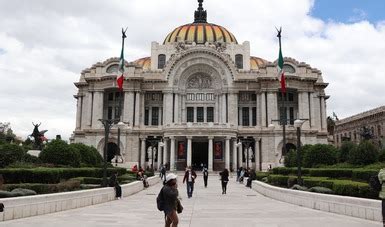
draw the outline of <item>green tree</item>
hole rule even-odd
[[[45,163],[49,163],[57,165],[66,165],[74,167],[79,167],[80,163],[81,157],[78,150],[77,149],[73,147],[68,145],[65,141],[61,140],[52,140],[51,142],[47,143],[45,147],[42,151],[39,156],[40,160]]]
[[[348,162],[352,164],[359,165],[366,165],[371,164],[377,161],[378,161],[379,153],[378,148],[369,141],[365,140],[364,140],[357,146],[354,149],[350,150],[349,155]]]
[[[343,142],[339,150],[338,149],[337,158],[338,162],[344,162],[348,161],[349,157],[349,152],[357,146],[356,144],[350,141],[345,141],[347,142]]]
[[[337,153],[336,149],[334,146],[325,144],[316,144],[312,146],[311,146],[309,150],[303,155],[303,162],[305,167],[309,167],[309,168],[318,166],[319,165],[331,165],[336,163],[337,157],[336,159]]]
[[[19,146],[15,144],[9,144],[5,143],[7,144],[0,145],[0,167],[3,168],[17,161],[21,161],[25,153],[23,149]]]
[[[75,143],[68,146],[72,147],[78,150],[79,151],[81,164],[87,166],[99,166],[103,163],[103,159],[101,155],[99,153],[96,148],[79,143]]]

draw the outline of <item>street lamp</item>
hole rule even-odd
[[[298,119],[294,121],[294,127],[296,128],[297,132],[297,183],[300,185],[302,185],[302,181],[301,176],[302,178],[301,167],[301,137],[301,128],[303,124],[306,121],[303,119]]]
[[[105,187],[107,186],[107,159],[108,139],[111,127],[119,122],[119,119],[99,119],[99,121],[103,124],[104,128],[105,136],[105,141],[103,153],[104,164],[103,167],[103,181],[102,186]]]
[[[127,125],[124,122],[120,121],[116,124],[118,129],[116,130],[118,130],[117,141],[118,146],[119,150],[118,148],[118,153],[115,154],[115,166],[117,166],[118,160],[118,156],[120,155],[121,157],[120,141],[121,132],[121,128],[123,128]]]

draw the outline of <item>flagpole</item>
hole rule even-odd
[[[122,61],[121,64],[123,64],[119,67],[121,72],[122,72],[123,82],[124,80],[124,74],[123,76],[124,70],[124,40],[126,37],[125,33],[127,29],[125,31],[122,27],[122,41],[121,58],[120,60]],[[123,91],[123,87],[122,87],[120,88],[119,89],[120,92],[119,97],[119,107],[118,105],[119,111],[119,122],[122,122],[122,101],[124,93]],[[118,130],[117,141],[119,149],[118,151],[119,153],[118,155],[121,155],[120,148],[120,135],[121,133],[120,124],[118,124]],[[118,160],[117,159],[117,154],[115,161],[117,167]],[[123,86],[123,83],[122,84]]]
[[[281,160],[284,155],[286,155],[287,151],[286,150],[286,133],[287,115],[285,107],[285,102],[286,96],[284,91],[281,87],[281,98],[282,110],[283,114],[281,114],[283,119],[281,119],[282,128],[283,136],[283,141],[281,157],[279,161],[281,164]],[[277,29],[278,33],[277,36],[279,40],[279,49],[281,54],[281,36],[282,28],[278,29],[280,30]],[[283,67],[281,70],[283,71]]]

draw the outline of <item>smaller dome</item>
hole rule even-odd
[[[151,68],[151,57],[146,57],[138,59],[134,61],[133,62],[133,63],[143,68],[143,71],[149,71]]]
[[[268,61],[258,57],[252,56],[250,56],[250,69],[253,70],[258,70],[259,68],[267,63],[268,63]]]

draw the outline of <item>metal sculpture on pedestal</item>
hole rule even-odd
[[[34,139],[34,148],[37,149],[42,149],[42,145],[44,141],[47,141],[47,138],[45,138],[44,133],[45,133],[49,130],[45,130],[39,131],[38,127],[42,124],[41,123],[37,124],[35,124],[32,122],[34,129],[31,135],[28,136],[35,138]]]

